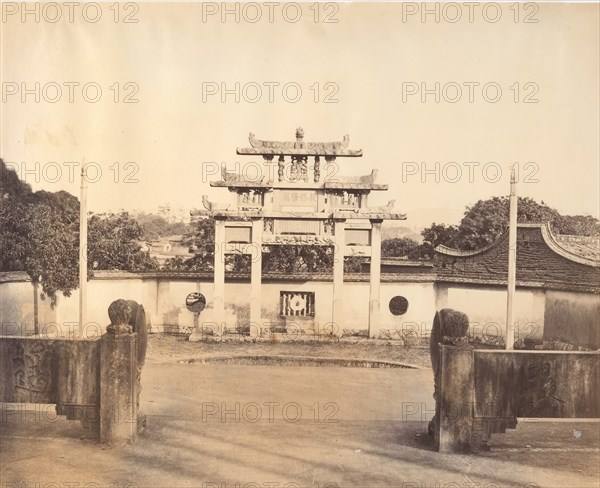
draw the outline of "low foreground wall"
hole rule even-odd
[[[515,428],[518,417],[543,418],[600,418],[600,352],[516,351],[477,349],[471,347],[439,344],[439,374],[436,382],[437,394],[436,416],[439,420],[434,428],[434,443],[439,452],[466,452],[477,449],[486,449],[491,433],[504,433],[507,428]]]
[[[109,326],[108,332],[97,338],[77,340],[12,337],[0,337],[0,402],[3,402],[3,417],[9,421],[12,412],[16,414],[20,411],[18,404],[34,403],[41,404],[56,404],[57,415],[64,415],[70,420],[79,420],[94,433],[103,443],[118,444],[135,441],[138,431],[144,420],[139,411],[139,399],[141,364],[139,365],[138,334],[111,330]]]

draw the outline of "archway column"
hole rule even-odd
[[[334,223],[334,237],[333,290],[332,311],[333,333],[339,336],[343,334],[344,318],[343,319],[344,312],[343,304],[344,292],[343,288],[344,274],[344,263],[345,239],[345,221],[337,219]]]
[[[215,240],[214,263],[214,273],[213,320],[216,324],[217,333],[221,336],[224,332],[225,324],[225,309],[224,305],[225,283],[225,221],[221,219],[215,219]]]
[[[371,220],[372,227],[371,232],[371,239],[370,282],[369,305],[369,322],[368,326],[370,338],[376,338],[379,332],[380,298],[381,262],[381,228],[382,220]]]
[[[252,220],[252,228],[251,237],[252,241],[251,258],[251,286],[250,309],[250,335],[254,337],[258,336],[261,328],[262,312],[262,297],[261,293],[262,289],[262,235],[264,223],[262,218]]]

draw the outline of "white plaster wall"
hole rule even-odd
[[[600,348],[600,295],[560,291],[547,290],[545,306],[545,321],[544,340],[557,340],[569,342],[594,349]]]
[[[504,334],[506,306],[506,291],[500,287],[472,287],[426,283],[385,283],[381,283],[380,313],[380,329],[395,330],[407,334],[418,333],[422,338],[429,335],[435,310],[447,307],[465,312],[469,316],[472,333],[493,335]],[[107,308],[117,298],[133,299],[144,305],[151,323],[151,331],[188,331],[193,326],[213,322],[213,285],[210,281],[149,279],[96,279],[88,282],[88,323],[85,329],[89,335],[95,335],[109,323]],[[313,291],[316,295],[316,311],[315,322],[322,329],[332,322],[332,281],[270,281],[262,285],[262,321],[264,326],[272,322],[284,323],[279,314],[279,290]],[[0,319],[3,325],[2,334],[32,334],[34,329],[33,286],[31,282],[0,283]],[[544,290],[518,288],[515,305],[516,337],[542,338],[546,297]],[[38,301],[40,326],[49,335],[59,331],[66,336],[71,328],[77,327],[79,294],[76,289],[70,298],[59,295],[56,309],[51,308],[48,299]],[[368,324],[369,282],[345,282],[343,291],[344,321],[340,328],[367,330]],[[226,282],[225,287],[226,322],[228,327],[247,323],[249,315],[250,283]],[[548,291],[553,304],[561,300],[576,307],[581,303],[593,303],[587,308],[597,310],[598,296],[572,292]],[[194,290],[203,293],[207,300],[207,306],[197,319],[185,306],[185,297]],[[401,316],[393,316],[389,310],[389,300],[396,295],[404,296],[409,302],[408,312]],[[568,307],[557,318],[562,322],[569,322]]]
[[[83,327],[84,336],[91,337],[101,334],[110,322],[108,315],[108,307],[115,300],[120,298],[133,300],[143,303],[143,288],[141,279],[103,279],[88,281],[87,297],[86,322]],[[79,290],[74,290],[69,298],[59,294],[57,302],[56,325],[60,335],[69,335],[78,327],[79,317]],[[55,324],[46,324],[41,327],[41,333],[45,335],[51,335]]]
[[[429,337],[436,309],[435,306],[435,292],[433,283],[382,283],[380,294],[380,329],[389,329],[394,330],[402,334],[402,336],[419,337]],[[408,308],[406,313],[398,316],[394,315],[390,312],[389,303],[394,296],[402,296],[406,298],[408,302]]]
[[[0,335],[30,335],[34,333],[34,303],[35,295],[33,283],[25,282],[18,282],[0,283]],[[49,297],[42,301],[41,294],[41,287],[38,287],[38,323],[46,323],[56,321],[56,309],[51,308]]]
[[[470,328],[470,333],[474,335],[504,336],[506,332],[506,307],[507,293],[505,289],[499,288],[483,288],[449,287],[447,294],[447,301],[441,308],[451,308],[465,313],[469,316]],[[519,288],[516,292],[514,306],[515,330],[515,339],[524,338],[541,338],[543,334],[545,295],[544,290]]]
[[[345,282],[343,289],[343,323],[338,326],[344,329],[352,329],[367,330],[369,325],[368,322],[369,298],[369,282]],[[331,287],[333,283],[328,283]]]

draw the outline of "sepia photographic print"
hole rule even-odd
[[[0,2],[0,488],[598,488],[600,479],[600,6],[599,2]]]

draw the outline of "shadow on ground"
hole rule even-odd
[[[456,483],[460,486],[516,486],[598,487],[598,423],[524,423],[512,432],[492,438],[492,452],[474,455],[445,455],[433,451],[426,430],[433,408],[431,370],[247,366],[225,365],[151,364],[144,370],[142,403],[149,425],[135,445],[109,449],[86,438],[78,424],[60,421],[15,422],[15,418],[3,422],[1,452],[3,483],[26,482],[27,486],[51,483],[97,483],[102,486],[134,484],[140,487],[183,487],[228,488],[252,483],[274,487],[294,482],[301,487],[383,487],[428,488]],[[582,432],[577,439],[573,431]]]

